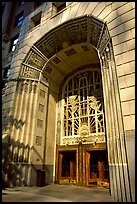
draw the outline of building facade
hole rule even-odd
[[[111,195],[118,201],[127,201],[131,202],[135,200],[135,81],[135,2],[44,2],[34,6],[34,2],[22,2],[19,13],[18,11],[13,19],[13,25],[18,30],[18,34],[14,36],[10,35],[16,31],[12,26],[9,32],[10,36],[8,42],[4,41],[7,50],[8,46],[9,52],[3,52],[3,66],[9,68],[5,75],[8,82],[4,83],[2,109],[3,123],[2,127],[3,139],[3,181],[5,185],[43,185],[47,183],[72,184],[86,186],[98,185],[110,188]],[[4,16],[5,24],[9,22]],[[27,12],[27,7],[32,9]],[[6,33],[4,25],[3,32]],[[31,7],[27,5],[31,3]]]

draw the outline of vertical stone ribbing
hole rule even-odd
[[[110,181],[115,181],[116,175],[115,176],[115,171],[110,164],[113,164],[114,162],[114,155],[112,147],[113,141],[112,134],[110,130],[111,122],[110,110],[109,110],[108,106],[110,107],[109,91],[107,82],[107,70],[108,72],[105,61],[104,56],[102,56],[102,70],[101,68],[102,76],[103,90],[104,98],[105,114],[106,125],[107,141],[108,153],[109,167],[110,177]],[[111,191],[111,195],[116,199],[117,197],[116,182],[112,182],[110,183]]]
[[[120,178],[124,180],[121,181],[121,184],[123,184],[122,190],[125,189],[125,191],[123,194],[123,200],[124,198],[126,202],[132,201],[130,189],[130,184],[128,168],[126,153],[126,148],[124,132],[124,128],[122,119],[122,115],[120,103],[120,97],[119,93],[117,77],[116,73],[116,69],[113,56],[113,50],[111,44],[109,47],[110,51],[109,52],[111,56],[110,57],[109,68],[111,72],[112,78],[112,83],[114,94],[114,102],[116,110],[115,114],[116,116],[115,120],[116,124],[116,130],[118,131],[117,136],[120,136],[117,138],[117,142],[119,146],[119,150],[121,154],[121,166],[119,166],[121,174],[120,173]],[[125,196],[124,194],[125,192]]]
[[[33,101],[32,109],[31,112],[32,110],[30,118],[31,122],[31,126],[29,134],[30,140],[30,146],[31,146],[33,145],[35,140],[34,136],[35,130],[36,126],[35,128],[36,124],[35,126],[36,122],[36,111],[38,94],[36,89],[38,88],[37,85],[38,84],[34,81],[33,83],[32,81],[32,91],[33,97],[32,101]]]
[[[117,135],[116,130],[117,127],[115,123],[116,120],[115,115],[115,104],[113,99],[114,95],[114,93],[112,83],[111,75],[108,64],[107,59],[106,53],[104,53],[106,64],[106,71],[107,69],[106,80],[107,84],[106,85],[108,88],[108,99],[110,103],[109,104],[110,123],[110,127],[109,127],[111,134],[113,147],[112,151],[114,152],[113,156],[114,158],[114,162],[110,164],[114,170],[115,172],[115,176],[116,176],[113,181],[114,183],[116,179],[116,187],[115,191],[117,192],[117,197],[118,201],[124,200],[123,199],[121,193],[121,182],[119,172],[119,168],[116,167],[119,165],[119,161],[121,164],[121,160],[118,155],[118,150],[119,148],[116,139]]]
[[[118,91],[118,87],[116,74],[112,48],[110,43],[109,42],[108,47],[105,48],[103,55],[101,52],[102,56],[102,76],[104,95],[106,119],[107,138],[109,159],[110,174],[112,171],[112,175],[113,179],[111,181],[111,186],[112,196],[119,201],[131,201],[130,190],[130,188],[127,161],[126,157],[126,153],[124,139],[124,133],[122,121],[122,116],[120,106],[120,99]]]
[[[24,81],[24,88],[22,93],[24,97],[23,100],[23,106],[21,111],[22,113],[21,112],[21,117],[24,122],[24,124],[22,128],[22,131],[20,132],[21,138],[20,139],[22,140],[20,141],[24,143],[25,140],[24,135],[25,130],[27,127],[27,117],[28,111],[29,97],[28,90],[29,92],[29,82],[28,81]]]
[[[32,84],[31,84],[32,82],[30,81],[28,86],[28,90],[29,89],[27,94],[29,95],[28,106],[28,108],[26,118],[26,125],[27,125],[24,132],[24,135],[26,135],[25,144],[28,144],[30,147],[30,137],[29,133],[32,127],[31,126],[32,121],[31,116],[33,109],[33,102],[34,98],[33,100],[34,94],[32,90]]]
[[[15,138],[15,134],[14,134],[16,130],[15,131],[16,128],[14,123],[14,119],[16,118],[18,110],[18,107],[20,96],[19,92],[17,91],[15,95],[15,99],[16,103],[15,103],[12,115],[12,120],[11,124],[12,122],[11,134],[10,132],[11,138],[11,139],[15,139],[14,136]]]

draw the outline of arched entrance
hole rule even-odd
[[[21,103],[22,113],[20,113],[21,118],[26,114],[28,118],[28,122],[23,127],[23,131],[20,132],[13,129],[10,135],[15,134],[17,138],[26,136],[25,140],[29,142],[31,147],[30,155],[28,160],[29,164],[36,167],[45,169],[47,173],[46,178],[49,182],[53,182],[55,166],[55,157],[56,144],[61,145],[63,138],[61,138],[62,133],[59,135],[61,118],[60,110],[56,108],[59,101],[59,88],[66,77],[78,68],[83,69],[90,68],[89,63],[92,69],[96,63],[100,65],[103,91],[106,132],[106,142],[108,152],[108,159],[111,194],[117,199],[123,201],[130,200],[130,193],[128,172],[126,154],[125,143],[122,118],[116,73],[112,42],[106,24],[91,16],[83,16],[66,22],[47,33],[36,43],[31,48],[25,59],[23,60],[19,76],[22,80],[17,83],[17,93],[15,97],[16,104],[13,116],[15,119],[18,114],[18,107]],[[76,156],[72,156],[72,153],[64,152],[57,148],[60,158],[64,156],[71,167],[71,171],[70,174],[72,183],[76,175],[76,182],[81,183],[90,184],[90,179],[92,179],[93,172],[89,170],[89,166],[99,163],[98,168],[103,169],[104,162],[100,165],[102,158],[99,158],[97,150],[98,152],[102,148],[102,151],[106,150],[106,147],[99,147],[94,154],[91,149],[87,146],[83,148],[83,145],[69,149],[69,144],[66,150],[76,152]],[[99,173],[95,173],[93,178],[102,178],[105,172],[99,171]],[[75,166],[77,166],[79,158],[84,160],[80,164],[80,169],[76,168],[76,174],[75,172]],[[60,173],[55,175],[66,175],[67,169],[66,169],[61,172],[61,168],[59,168]],[[93,154],[98,158],[95,162],[91,160]],[[63,167],[61,163],[56,166],[61,165],[64,169],[65,160],[62,159]],[[85,178],[77,177],[77,175],[85,175]],[[33,179],[36,174],[32,172]],[[33,128],[28,125],[30,122]],[[56,117],[58,125],[56,127]],[[43,111],[43,114],[37,111]],[[82,128],[84,124],[80,124]],[[87,129],[87,124],[84,125]],[[94,133],[93,126],[92,129]],[[103,156],[103,161],[105,157]]]
[[[80,68],[73,73],[72,77],[67,79],[62,89],[61,85],[62,92],[60,96],[60,105],[58,106],[60,110],[62,120],[61,121],[61,126],[60,133],[58,130],[58,134],[60,137],[60,141],[57,147],[56,164],[56,182],[61,183],[74,183],[78,185],[83,185],[87,186],[94,185],[100,185],[104,186],[109,187],[109,180],[108,163],[106,145],[103,104],[103,100],[102,85],[100,68],[99,63],[87,65],[86,66],[90,68]],[[94,53],[92,49],[92,54]]]

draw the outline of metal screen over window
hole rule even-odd
[[[95,69],[92,71],[87,70],[89,71],[82,72],[74,76],[67,83],[64,90],[63,95],[63,136],[89,136],[93,134],[99,133],[103,133],[104,131],[104,119],[102,103],[102,95],[100,71],[99,69]]]

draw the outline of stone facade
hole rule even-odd
[[[22,166],[18,163],[19,168],[27,169],[28,173],[28,177],[22,177],[25,181],[27,185],[36,185],[36,170],[45,168],[46,172],[46,181],[49,183],[55,180],[56,133],[57,129],[56,124],[60,90],[63,82],[69,75],[77,69],[88,64],[100,63],[101,69],[104,104],[106,123],[106,133],[110,173],[110,186],[112,195],[116,200],[123,201],[134,201],[135,192],[134,179],[134,161],[135,115],[135,2],[66,2],[66,7],[58,13],[53,14],[53,6],[51,2],[46,2],[25,18],[22,25],[17,46],[12,58],[11,67],[11,78],[19,77],[20,81],[9,81],[3,97],[3,140],[10,139],[15,145],[15,152],[20,156],[22,150],[29,154],[28,159]],[[41,17],[41,23],[32,29],[30,29],[30,20],[40,12],[42,12]],[[81,51],[80,45],[89,47],[90,51],[89,55]],[[21,147],[16,150],[17,144],[17,140]]]

